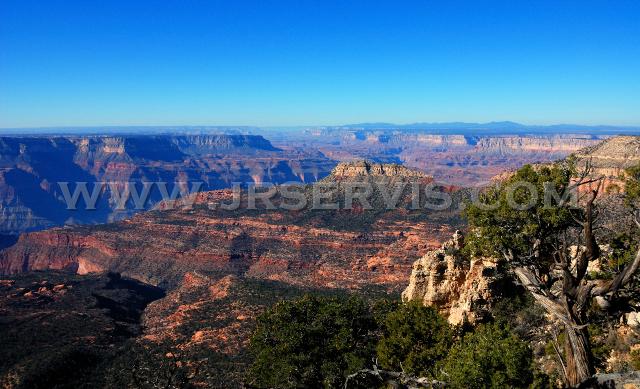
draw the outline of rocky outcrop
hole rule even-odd
[[[525,153],[533,152],[559,154],[575,152],[586,147],[592,146],[600,142],[599,138],[591,136],[571,135],[556,135],[552,136],[512,136],[490,137],[483,137],[478,139],[474,149],[484,153],[497,153],[502,154]]]
[[[355,162],[344,162],[337,165],[331,172],[330,177],[338,179],[348,179],[360,177],[378,177],[382,176],[390,178],[398,177],[413,178],[430,178],[427,174],[417,170],[408,168],[398,164],[387,164],[375,163],[367,161],[357,161]]]
[[[590,171],[589,177],[595,179],[602,179],[602,184],[598,181],[582,186],[577,190],[584,191],[594,189],[601,184],[600,195],[607,195],[616,194],[624,192],[626,169],[640,164],[640,136],[614,136],[590,146],[571,151],[566,158],[575,158],[576,169],[581,173],[588,167]],[[491,178],[491,181],[500,182],[508,179],[513,176],[515,168],[498,174]],[[550,165],[552,161],[533,165],[536,169]]]
[[[619,192],[624,190],[625,169],[640,164],[640,136],[617,136],[608,139],[591,147],[584,148],[575,153],[578,161],[578,166],[584,168],[588,162],[592,170],[592,176],[597,177],[604,177],[604,192],[611,193]]]
[[[542,163],[555,161],[581,149],[599,143],[605,136],[582,134],[573,134],[559,127],[554,131],[547,130],[544,135],[527,135],[516,130],[511,136],[506,130],[484,132],[481,128],[473,129],[455,126],[451,128],[395,128],[385,127],[375,129],[338,127],[314,129],[307,130],[305,141],[322,151],[325,155],[340,161],[347,161],[366,158],[377,162],[398,163],[428,173],[437,181],[460,186],[477,185],[504,171],[516,169],[527,163]],[[540,131],[531,129],[532,134]],[[598,133],[595,128],[593,134]]]
[[[457,230],[452,239],[444,244],[440,249],[429,252],[413,264],[409,285],[402,293],[402,301],[419,301],[428,306],[435,306],[451,324],[475,323],[484,320],[490,312],[492,305],[500,296],[506,280],[499,271],[497,262],[491,259],[483,258],[468,258],[460,254],[463,243],[463,236]]]
[[[95,212],[68,212],[58,182],[88,182],[90,191],[94,182],[110,182],[122,193],[128,182],[186,181],[203,183],[202,191],[229,188],[234,182],[253,183],[315,182],[327,176],[337,161],[351,161],[365,159],[392,164],[371,163],[346,164],[335,171],[336,177],[352,177],[356,175],[372,177],[401,175],[420,178],[422,172],[438,181],[456,185],[477,184],[503,171],[519,167],[526,163],[548,162],[562,158],[580,148],[598,143],[598,138],[584,135],[516,136],[479,136],[452,134],[445,135],[419,131],[404,132],[390,129],[379,131],[355,130],[314,132],[307,137],[297,138],[293,135],[284,137],[275,145],[261,136],[228,134],[173,135],[64,136],[0,137],[0,234],[13,234],[67,224],[92,224],[123,219],[136,212],[131,201],[122,211],[115,211],[116,202],[109,186],[101,196]],[[159,191],[153,189],[147,208],[152,208],[161,198]]]
[[[593,146],[584,148],[578,151],[575,156],[582,160],[589,160],[595,169],[623,169],[637,165],[640,161],[640,136],[617,136],[608,139]]]
[[[272,145],[271,142],[261,136],[251,135],[187,135],[185,136],[174,136],[171,141],[177,145],[180,150],[186,153],[199,155],[204,154],[212,154],[229,152],[231,150],[243,150],[250,152],[259,150],[268,151],[280,151]]]
[[[599,374],[595,376],[593,380],[586,383],[580,388],[585,388],[596,387],[601,388],[640,389],[640,372],[636,371],[630,371],[632,372],[607,374]]]

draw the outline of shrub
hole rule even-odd
[[[533,383],[533,356],[528,344],[518,338],[505,327],[499,324],[486,324],[478,327],[475,332],[466,334],[463,339],[454,346],[442,364],[440,378],[453,388],[524,388]]]
[[[250,348],[254,361],[249,373],[250,384],[260,387],[295,388],[302,387],[341,387],[347,375],[365,367],[373,354],[375,321],[366,302],[356,297],[319,297],[307,295],[299,299],[278,303],[258,318],[257,328],[251,339]]]
[[[420,376],[427,376],[432,374],[436,363],[445,357],[453,341],[453,332],[446,320],[432,307],[426,307],[416,302],[412,302],[400,305],[396,310],[388,314],[384,324],[384,334],[377,347],[378,362],[386,369],[398,371],[403,370],[408,373]]]
[[[640,349],[636,349],[636,350],[631,351],[630,355],[631,361],[631,366],[633,370],[640,370]]]

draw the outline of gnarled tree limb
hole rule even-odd
[[[633,261],[626,266],[611,282],[601,287],[594,288],[592,291],[592,296],[600,296],[608,294],[617,292],[619,289],[627,284],[635,273],[640,265],[640,249],[639,249]]]
[[[350,381],[351,381],[359,377],[373,376],[384,384],[391,384],[395,386],[405,387],[411,389],[416,388],[433,388],[433,389],[446,387],[445,382],[430,379],[425,377],[415,377],[402,372],[398,372],[378,369],[377,365],[374,365],[373,369],[362,369],[346,377],[344,388],[348,389]]]

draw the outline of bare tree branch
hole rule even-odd
[[[348,389],[350,382],[360,376],[373,376],[385,384],[391,384],[396,386],[399,384],[411,388],[442,388],[446,387],[446,383],[424,377],[417,377],[406,374],[403,372],[397,372],[385,370],[380,370],[375,364],[373,369],[362,369],[346,377],[344,388]]]
[[[592,292],[592,296],[601,296],[606,294],[613,293],[617,292],[619,289],[627,284],[635,273],[640,265],[640,250],[639,248],[633,261],[625,266],[625,268],[610,282],[605,285],[600,287],[594,288]]]

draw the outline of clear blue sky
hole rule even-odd
[[[562,123],[640,125],[640,1],[518,1],[276,1],[169,1],[110,1],[0,0],[0,127],[123,125],[300,125],[362,122],[473,121],[512,120],[532,124]]]

